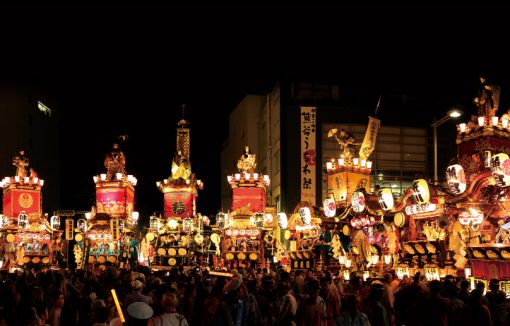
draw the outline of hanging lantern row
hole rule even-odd
[[[351,162],[346,160],[342,156],[335,161],[334,158],[331,162],[326,162],[326,168],[327,172],[330,172],[338,170],[342,170],[346,169],[358,171],[362,173],[370,173],[373,164],[372,161],[357,158],[353,158]]]
[[[203,190],[204,186],[204,182],[203,181],[198,179],[196,180],[185,179],[185,183],[186,185],[190,185],[194,184],[199,190]],[[156,183],[157,188],[161,190],[163,188],[172,183],[174,181],[170,178],[166,179],[165,179],[162,181],[164,182],[158,181]]]
[[[351,223],[352,227],[357,228],[359,228],[367,226],[371,226],[375,224],[376,222],[376,218],[373,216],[365,216],[367,217],[355,218],[351,219]]]
[[[261,232],[257,229],[228,229],[225,234],[228,236],[258,236],[260,233]]]
[[[127,177],[121,173],[116,173],[115,176],[116,181],[121,181],[125,179],[131,184],[134,186],[136,186],[137,182],[137,178],[132,175],[127,175]],[[93,179],[95,184],[108,181],[107,180],[107,174],[101,174],[98,176],[94,176]]]
[[[37,177],[27,177],[15,176],[13,177],[4,177],[0,182],[0,188],[4,188],[8,186],[10,184],[20,184],[36,186],[41,186],[41,188],[44,184],[44,180]]]
[[[460,123],[458,126],[458,130],[459,134],[468,133],[472,130],[477,130],[482,127],[489,126],[493,128],[504,129],[508,129],[509,125],[509,119],[506,117],[502,117],[500,118],[497,116],[488,117],[484,116],[479,116],[477,119],[478,124],[473,127],[470,126],[465,123]]]
[[[227,176],[227,180],[229,184],[243,182],[243,183],[250,182],[262,182],[267,186],[271,185],[270,184],[270,179],[269,175],[262,175],[258,173],[253,173],[246,172],[242,173],[236,173],[232,175]]]
[[[30,239],[41,240],[45,239],[46,240],[50,240],[50,235],[48,234],[34,233],[20,233],[19,235],[20,239]]]

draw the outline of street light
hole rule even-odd
[[[438,181],[437,162],[437,127],[444,123],[452,118],[456,118],[461,116],[463,113],[461,110],[457,109],[453,109],[449,111],[448,111],[447,115],[431,124],[432,129],[433,127],[434,149],[434,181]]]

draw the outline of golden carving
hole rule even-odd
[[[19,205],[24,208],[28,208],[32,206],[33,202],[33,198],[31,195],[31,194],[24,192],[19,195],[18,200]]]

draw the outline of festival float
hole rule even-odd
[[[485,80],[481,79],[483,87],[475,101],[478,107],[477,116],[473,115],[468,123],[459,123],[457,131],[458,156],[456,162],[448,167],[446,173],[448,188],[452,195],[446,201],[456,208],[457,220],[452,228],[450,246],[460,267],[467,266],[466,275],[487,280],[493,278],[504,280],[510,279],[510,246],[509,235],[510,198],[509,194],[510,178],[510,130],[508,124],[510,118],[507,113],[497,117],[500,90],[498,86],[487,84]],[[507,289],[510,282],[500,282],[503,289],[508,293]]]
[[[270,182],[269,176],[255,172],[256,164],[256,154],[252,154],[247,145],[243,154],[237,163],[238,172],[227,176],[227,180],[232,189],[232,209],[230,213],[219,212],[216,218],[217,227],[221,232],[221,250],[222,260],[218,267],[238,268],[251,266],[256,267],[269,267],[274,261],[272,256],[281,255],[283,251],[278,247],[276,234],[274,232],[274,224],[273,215],[266,211],[266,187]]]
[[[143,259],[154,270],[171,268],[175,266],[190,266],[201,265],[208,260],[207,250],[211,244],[208,236],[204,237],[204,224],[208,225],[208,218],[197,213],[196,204],[198,190],[202,190],[204,185],[202,181],[196,178],[191,169],[190,156],[190,131],[187,121],[183,119],[178,123],[176,143],[176,153],[172,161],[171,175],[162,181],[155,182],[158,188],[163,194],[164,210],[163,215],[150,217],[149,230],[141,244]],[[217,241],[216,236],[211,239]]]
[[[123,266],[127,264],[135,264],[138,259],[136,244],[133,229],[138,220],[138,212],[134,211],[135,189],[137,182],[136,176],[126,174],[126,161],[124,153],[120,149],[118,143],[114,143],[111,151],[106,156],[104,163],[107,172],[93,177],[96,190],[96,204],[90,212],[85,213],[85,217],[78,219],[75,227],[73,219],[65,219],[65,232],[66,240],[75,240],[76,244],[74,248],[75,260],[78,268],[83,268],[87,263],[99,268],[104,268],[107,263]]]
[[[11,271],[17,268],[25,268],[29,269],[36,266],[46,268],[57,266],[57,255],[60,251],[62,243],[60,227],[60,217],[52,216],[49,222],[47,214],[42,214],[42,189],[45,180],[39,178],[31,167],[29,174],[25,168],[30,164],[28,159],[21,150],[19,154],[13,157],[12,162],[17,168],[15,176],[3,178],[0,182],[0,186],[3,190],[3,214],[0,214],[0,233],[4,254],[0,261],[0,268]]]
[[[372,162],[368,159],[375,146],[377,134],[381,121],[373,117],[369,117],[369,123],[363,143],[356,143],[352,135],[344,130],[333,129],[328,132],[328,137],[334,137],[340,146],[341,152],[339,157],[326,163],[328,186],[328,195],[323,204],[324,217],[322,221],[327,231],[337,229],[333,237],[328,237],[327,246],[331,245],[334,260],[327,266],[343,269],[346,276],[352,271],[363,271],[364,277],[371,272],[378,275],[386,267],[392,267],[391,263],[398,260],[398,250],[399,246],[398,229],[391,221],[395,206],[393,194],[390,188],[376,189],[370,193]],[[354,156],[354,145],[361,145],[358,157]]]
[[[282,236],[280,241],[285,249],[285,253],[289,260],[280,259],[280,264],[285,265],[287,262],[290,269],[321,269],[324,264],[324,251],[319,249],[322,244],[319,244],[321,232],[321,214],[306,202],[301,202],[295,208],[292,215],[288,218],[286,214],[282,212],[277,214],[277,223]],[[315,246],[319,246],[318,250],[314,251]]]

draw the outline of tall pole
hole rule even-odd
[[[434,181],[438,181],[438,176],[437,167],[438,169],[437,162],[437,125],[434,125],[433,128],[433,132],[434,150]]]

